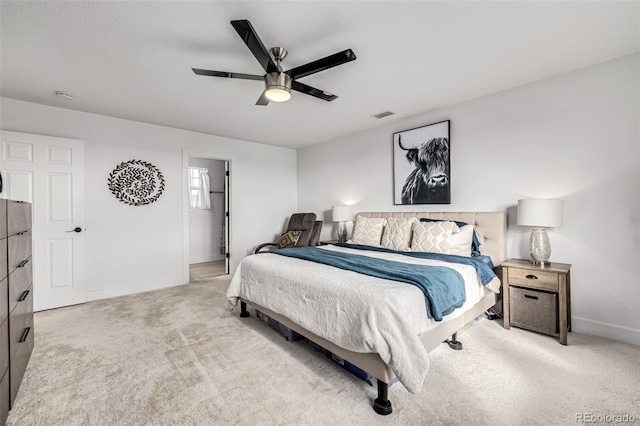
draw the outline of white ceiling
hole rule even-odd
[[[314,2],[213,2],[53,1],[45,2],[1,1],[1,96],[10,98],[263,143],[296,148],[327,141],[404,118],[640,51],[638,1],[498,2],[402,2],[398,1]],[[262,69],[229,22],[236,19],[249,19],[266,47],[281,46],[290,51],[282,66],[289,69],[347,48],[353,49],[358,60],[300,79],[304,83],[337,94],[340,98],[330,103],[295,92],[289,102],[262,107],[254,105],[263,91],[263,82],[196,76],[190,67],[263,75]],[[74,101],[62,100],[53,94],[59,89],[73,94]],[[370,116],[388,109],[397,114],[380,120]]]

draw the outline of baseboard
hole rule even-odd
[[[619,326],[577,317],[572,317],[572,331],[608,338],[615,340],[633,344],[640,345],[640,330],[636,330]]]
[[[221,261],[225,259],[224,255],[208,254],[209,255],[194,256],[190,256],[189,259],[189,264],[205,263],[206,262]]]
[[[170,279],[157,280],[123,284],[107,288],[86,291],[86,300],[91,301],[133,294],[176,286],[186,284],[190,281],[188,277],[181,276]]]

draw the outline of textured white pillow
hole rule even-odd
[[[454,227],[458,227],[452,222],[421,222],[419,221],[412,224],[412,228],[413,234],[411,246],[411,251],[420,251],[440,253],[449,253],[451,246],[451,238],[453,233]]]
[[[448,253],[449,254],[470,257],[471,255],[471,250],[472,240],[474,228],[472,225],[465,225],[460,228],[454,223],[455,226],[454,231],[451,237],[451,247]]]
[[[355,222],[351,240],[349,242],[356,244],[375,246],[380,246],[383,231],[386,224],[386,218],[370,218],[362,216],[357,216]]]
[[[391,217],[387,219],[387,223],[383,232],[381,245],[386,248],[399,251],[404,251],[409,250],[411,242],[412,230],[412,224],[418,220],[414,217],[408,218],[399,218]]]

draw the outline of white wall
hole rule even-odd
[[[329,208],[337,203],[356,204],[354,211],[508,211],[508,253],[509,257],[528,258],[528,228],[517,226],[515,208],[518,199],[533,197],[565,199],[564,227],[550,231],[553,261],[571,263],[573,330],[605,336],[640,344],[640,236],[639,71],[639,55],[635,55],[417,116],[399,120],[372,130],[298,151],[298,210],[315,212],[323,216],[326,224],[322,238],[334,235]],[[451,164],[452,204],[446,205],[393,206],[391,133],[451,119]]]
[[[260,243],[273,240],[281,231],[284,222],[296,208],[296,151],[165,127],[2,98],[0,129],[85,140],[85,166],[86,270],[88,299],[94,299],[154,289],[188,282],[187,252],[183,212],[183,203],[187,202],[183,172],[183,149],[201,152],[211,152],[230,160],[231,206],[230,243],[232,272],[240,259]],[[151,162],[162,171],[166,179],[166,188],[159,200],[147,206],[133,207],[119,203],[107,188],[107,176],[118,163],[132,159],[140,159]]]
[[[215,191],[209,195],[211,203],[211,209],[189,209],[189,264],[215,261],[224,259],[224,253],[220,253],[221,240],[224,223],[224,184],[225,174],[224,161],[191,157],[189,161],[189,167],[200,167],[208,169],[211,183],[210,191]]]

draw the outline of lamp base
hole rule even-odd
[[[549,261],[551,250],[550,241],[545,228],[537,227],[532,229],[529,242],[530,255],[533,263],[543,266],[550,263]]]
[[[533,259],[531,259],[530,262],[535,265],[537,265],[541,267],[549,266],[552,263],[549,261],[537,261]]]
[[[346,222],[342,221],[340,221],[338,226],[338,230],[337,234],[339,242],[343,243],[346,242],[347,238],[347,229]]]

